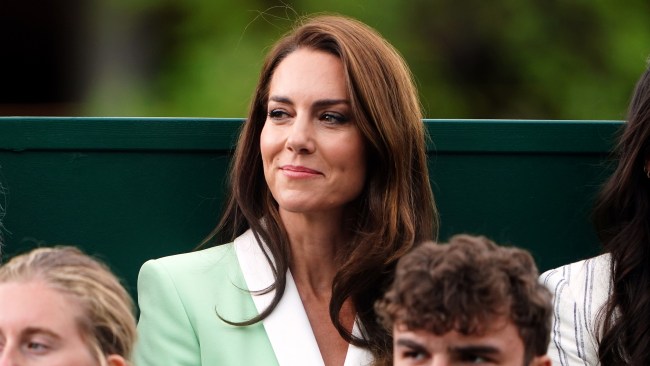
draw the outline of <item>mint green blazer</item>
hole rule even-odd
[[[138,279],[138,300],[140,311],[138,334],[134,357],[134,366],[149,366],[292,365],[323,365],[322,358],[291,274],[287,272],[287,285],[282,299],[268,318],[251,326],[232,326],[222,320],[241,321],[250,319],[268,306],[274,294],[252,295],[248,290],[260,290],[269,286],[273,281],[272,271],[252,233],[248,231],[231,243],[200,251],[147,261],[142,267]],[[373,361],[370,353],[350,344],[344,366],[370,365]],[[356,323],[353,332],[359,335],[359,328]]]

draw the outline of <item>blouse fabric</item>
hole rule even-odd
[[[269,316],[262,321],[249,326],[230,325],[226,321],[239,322],[251,319],[265,309],[271,302],[274,291],[264,294],[252,294],[268,287],[273,283],[273,272],[250,229],[231,243],[199,251],[147,261],[142,267],[138,279],[138,299],[140,310],[138,326],[138,338],[134,356],[135,366],[156,366],[287,365],[325,365],[291,273],[287,273],[286,289],[279,303]],[[349,345],[344,366],[370,365],[373,357],[367,350]],[[358,324],[354,323],[353,334],[360,336]]]
[[[540,276],[540,281],[553,293],[553,317],[550,343],[548,353],[554,365],[566,366],[589,365],[600,365],[598,358],[598,339],[601,330],[598,321],[601,311],[611,292],[610,255],[606,254],[596,257],[566,265],[547,271]]]

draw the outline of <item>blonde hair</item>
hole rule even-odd
[[[57,247],[55,248],[39,248],[13,258],[0,268],[0,283],[14,282],[41,281],[54,290],[68,296],[81,306],[83,313],[77,320],[82,335],[91,351],[102,366],[106,366],[106,356],[116,354],[129,361],[136,336],[136,326],[133,311],[133,303],[128,293],[106,265],[86,255],[75,247]]]

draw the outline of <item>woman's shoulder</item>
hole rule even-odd
[[[234,255],[233,247],[233,243],[228,243],[200,250],[184,253],[171,255],[151,260],[167,267],[182,267],[206,264],[210,264],[224,260]]]
[[[608,297],[611,286],[611,278],[610,274],[611,262],[611,258],[609,254],[604,254],[598,256],[565,265],[546,271],[540,276],[540,280],[554,295],[556,301],[560,301],[559,297],[564,297],[565,301],[580,299],[591,299],[590,304],[592,303],[600,305]]]
[[[556,268],[550,269],[545,272],[540,276],[540,280],[545,284],[549,283],[566,282],[571,283],[576,282],[581,282],[588,277],[599,277],[597,278],[609,277],[610,265],[610,254],[603,254],[598,256],[575,262],[561,266]]]
[[[186,311],[192,312],[198,308],[220,304],[229,299],[235,302],[241,300],[240,296],[251,297],[245,290],[247,289],[233,245],[229,243],[198,251],[164,257],[147,261],[141,267],[138,277],[138,294],[140,300],[146,297],[159,298],[163,296],[180,299],[184,305]]]
[[[159,277],[163,275],[172,279],[176,282],[192,282],[200,280],[202,278],[209,279],[213,279],[224,273],[231,272],[234,267],[238,267],[237,258],[232,243],[221,245],[197,251],[180,254],[172,255],[156,259],[149,260],[143,264],[140,273],[140,277],[147,273],[157,273]]]
[[[554,364],[571,365],[585,364],[594,365],[598,363],[597,353],[598,345],[598,315],[603,305],[609,296],[611,286],[610,274],[611,260],[609,254],[605,254],[565,265],[544,272],[540,277],[540,281],[549,289],[553,296],[553,322],[550,343],[548,353]]]

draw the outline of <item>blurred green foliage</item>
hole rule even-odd
[[[629,96],[650,55],[650,3],[646,0],[609,1],[509,0],[357,0],[309,0],[278,2],[269,0],[220,1],[216,0],[114,0],[98,4],[94,11],[97,56],[83,114],[93,116],[163,116],[244,117],[266,51],[290,26],[297,17],[317,12],[339,13],[357,18],[375,28],[403,54],[415,76],[427,118],[602,119],[624,119]]]

